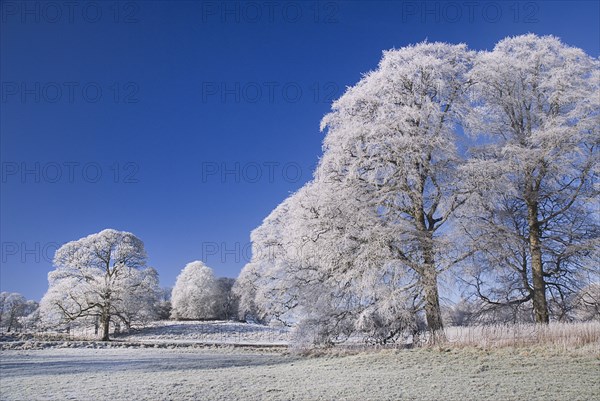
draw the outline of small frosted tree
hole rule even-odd
[[[187,264],[178,276],[172,291],[172,305],[171,318],[179,320],[198,320],[213,319],[217,317],[218,310],[218,283],[214,276],[212,269],[207,266],[201,261],[195,261]]]
[[[2,292],[0,295],[0,328],[4,328],[8,332],[21,328],[21,319],[34,312],[37,308],[37,303],[33,301],[28,301],[23,295],[16,293]]]
[[[134,322],[147,319],[152,316],[158,292],[158,277],[155,269],[145,267],[146,257],[143,242],[131,233],[108,229],[98,233],[67,243],[57,250],[54,259],[55,269],[48,274],[49,288],[40,303],[40,315],[45,326],[58,327],[73,324],[93,325],[100,326],[102,341],[108,341],[110,326],[124,324],[127,328]]]
[[[258,282],[261,276],[257,266],[250,263],[244,266],[233,287],[232,291],[238,302],[237,316],[240,321],[254,321],[264,323],[264,322],[261,318],[261,313],[256,301],[256,296],[259,286]]]

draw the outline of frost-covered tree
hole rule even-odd
[[[354,333],[362,333],[369,340],[383,343],[420,326],[419,318],[422,310],[434,342],[443,327],[438,288],[441,274],[454,266],[471,264],[464,272],[474,275],[478,294],[487,301],[474,303],[473,319],[520,320],[535,290],[523,294],[523,283],[534,279],[530,269],[523,274],[505,269],[507,260],[532,264],[528,204],[514,200],[522,185],[519,177],[535,160],[536,152],[519,154],[520,142],[509,142],[510,133],[498,134],[503,139],[469,153],[461,125],[466,124],[471,131],[495,134],[506,118],[501,113],[513,113],[494,102],[519,86],[502,87],[496,97],[484,89],[494,85],[495,64],[484,64],[488,53],[473,54],[463,45],[424,43],[386,52],[377,69],[369,73],[334,103],[332,111],[322,120],[322,129],[327,131],[322,155],[313,180],[282,202],[251,235],[253,259],[243,269],[234,289],[240,300],[240,315],[265,322],[278,321],[311,331],[317,342],[329,342]],[[581,279],[573,271],[586,269],[596,247],[598,221],[591,215],[594,192],[589,179],[596,171],[598,101],[589,99],[590,92],[597,89],[597,62],[586,58],[578,68],[588,69],[579,78],[582,103],[568,96],[570,105],[556,107],[566,112],[566,119],[543,122],[544,126],[563,132],[549,144],[540,144],[543,134],[532,146],[556,157],[546,166],[572,163],[566,169],[543,171],[544,178],[552,177],[547,192],[539,191],[548,201],[537,206],[543,216],[538,228],[550,234],[547,223],[554,227],[545,249],[551,249],[546,259],[553,267],[544,273],[556,300],[566,294],[565,285]],[[537,80],[536,71],[509,69],[504,73],[514,80]],[[552,154],[551,143],[577,144],[561,148],[565,155]],[[544,115],[524,102],[526,113]],[[576,131],[575,137],[559,128],[564,126]],[[494,275],[500,279],[493,284],[485,281]],[[548,82],[565,73],[543,77]],[[587,138],[585,144],[576,138],[577,134]],[[566,62],[569,67],[580,59]]]
[[[296,340],[311,343],[328,344],[343,340],[353,333],[364,335],[365,340],[385,342],[394,339],[412,326],[414,307],[406,308],[408,289],[416,283],[400,288],[412,280],[398,265],[390,262],[392,257],[381,230],[376,229],[377,213],[357,213],[361,203],[352,199],[358,195],[343,192],[344,188],[315,181],[309,183],[292,195],[276,208],[251,235],[253,250],[252,260],[243,269],[234,289],[240,298],[241,317],[258,321],[294,325]]]
[[[257,269],[255,264],[247,264],[242,269],[232,289],[232,291],[238,300],[238,305],[237,316],[239,320],[264,323],[259,317],[260,313],[259,308],[255,300],[256,295],[259,286],[258,282],[261,277],[260,273]]]
[[[593,282],[582,289],[576,295],[574,303],[574,311],[576,318],[586,321],[589,320],[600,320],[600,282]]]
[[[384,343],[396,340],[399,336],[412,333],[416,329],[418,312],[423,305],[418,276],[397,260],[393,246],[397,241],[397,232],[381,222],[381,215],[376,208],[364,207],[370,204],[371,194],[360,187],[349,186],[342,182],[320,180],[309,184],[299,192],[291,216],[292,224],[287,224],[288,230],[287,238],[294,238],[300,262],[290,263],[292,275],[296,278],[297,296],[302,307],[297,332],[313,342],[322,343],[342,341],[352,334],[361,335],[365,341]]]
[[[448,237],[448,224],[457,208],[464,202],[458,168],[462,161],[457,150],[457,122],[463,111],[469,82],[466,76],[471,64],[472,54],[464,45],[452,45],[441,43],[422,43],[417,45],[385,52],[377,70],[371,72],[333,104],[333,111],[322,120],[322,128],[327,130],[324,146],[325,150],[318,169],[318,178],[331,182],[338,182],[356,195],[367,214],[379,214],[375,224],[388,233],[385,238],[394,238],[381,243],[392,251],[392,262],[399,264],[416,275],[423,293],[427,324],[432,333],[443,329],[438,290],[439,274],[464,257]]]
[[[296,278],[295,274],[289,270],[290,264],[299,263],[296,253],[296,245],[287,233],[287,224],[292,226],[294,222],[290,210],[299,194],[294,194],[284,201],[265,218],[262,225],[251,232],[252,250],[252,260],[243,269],[234,286],[234,292],[239,299],[239,319],[261,322],[279,321],[286,324],[288,320],[286,314],[297,306],[297,289],[295,284]]]
[[[215,319],[217,312],[218,284],[214,276],[212,269],[207,266],[201,261],[195,261],[187,264],[178,276],[172,291],[172,310],[171,315],[172,319],[185,320]]]
[[[123,322],[128,329],[133,322],[144,324],[157,319],[158,317],[161,292],[160,290],[158,273],[154,267],[149,267],[128,276],[124,281],[123,285],[119,287],[120,294],[117,293],[122,301],[124,308],[121,314]]]
[[[166,320],[170,318],[172,308],[171,304],[171,300],[172,288],[168,287],[164,287],[159,290],[158,302],[157,307],[157,318],[162,320]]]
[[[478,254],[470,282],[479,296],[491,304],[507,306],[532,302],[535,320],[544,323],[549,322],[549,296],[554,305],[567,305],[569,296],[579,289],[587,272],[598,265],[592,256],[599,246],[598,207],[598,185],[594,186],[594,176],[598,174],[600,111],[599,63],[579,49],[567,46],[554,37],[529,34],[501,40],[492,51],[480,53],[470,74],[474,107],[467,120],[469,130],[487,139],[487,143],[475,151],[469,167],[471,174],[469,181],[476,195],[470,217],[465,222],[465,230]]]
[[[455,145],[457,120],[463,110],[468,82],[466,78],[472,55],[464,45],[455,46],[438,43],[425,43],[385,52],[378,69],[369,73],[334,103],[332,112],[323,119],[322,128],[327,130],[323,156],[315,174],[315,179],[279,205],[252,234],[253,258],[240,275],[237,288],[242,309],[253,310],[262,319],[297,323],[308,327],[320,339],[331,339],[357,331],[383,343],[416,324],[416,313],[423,307],[430,331],[438,334],[442,327],[438,290],[438,275],[462,258],[462,250],[455,249],[448,237],[448,224],[454,212],[465,200],[456,175],[461,161]]]
[[[232,290],[236,280],[232,278],[225,277],[221,277],[216,280],[216,315],[215,313],[216,318],[224,320],[237,319],[238,315],[238,300],[233,291]]]
[[[54,259],[55,269],[48,274],[49,287],[40,304],[40,311],[44,324],[54,326],[67,325],[71,323],[95,324],[100,326],[103,341],[109,340],[110,326],[123,324],[128,327],[135,322],[153,318],[158,291],[158,276],[156,270],[145,267],[146,257],[143,242],[131,233],[108,229],[98,233],[67,243],[57,250]]]
[[[0,295],[0,328],[4,329],[8,332],[21,328],[21,320],[35,311],[38,305],[35,301],[28,301],[24,296],[19,293],[1,292]]]

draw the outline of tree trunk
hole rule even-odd
[[[102,335],[101,341],[109,341],[109,337],[110,319],[110,314],[106,311],[104,311],[101,317]]]
[[[438,273],[436,269],[434,256],[432,232],[428,228],[425,222],[425,216],[422,212],[422,207],[417,210],[416,228],[420,235],[419,241],[423,256],[423,265],[420,274],[421,281],[425,298],[425,309],[426,319],[430,336],[429,342],[434,343],[441,342],[444,338],[443,325],[439,300],[438,285]]]
[[[531,257],[531,264],[533,283],[533,305],[536,323],[549,323],[549,317],[546,296],[546,287],[544,277],[540,236],[540,230],[538,218],[538,212],[537,203],[532,202],[528,204],[529,245]]]
[[[437,343],[443,340],[445,336],[443,330],[443,324],[439,299],[438,284],[438,274],[435,267],[431,238],[430,237],[422,244],[423,248],[424,264],[421,278],[425,297],[425,311],[427,324],[430,335],[429,343]]]
[[[437,277],[437,273],[432,265],[425,266],[425,270],[422,279],[425,298],[425,310],[427,325],[431,336],[431,342],[435,343],[438,342],[444,338],[443,328],[443,324],[439,299]]]

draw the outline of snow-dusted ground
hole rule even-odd
[[[479,350],[457,346],[451,349],[391,349],[358,353],[357,349],[333,351],[347,356],[329,354],[319,357],[301,356],[283,346],[290,341],[290,331],[251,324],[224,322],[155,322],[143,329],[119,336],[109,343],[93,341],[68,341],[27,335],[3,338],[0,342],[0,400],[243,400],[457,400],[464,401],[557,400],[585,400],[600,399],[600,355],[597,343],[562,350],[542,346]],[[489,333],[466,333],[492,340],[504,331],[496,328]],[[239,345],[254,346],[240,349]]]
[[[221,321],[202,322],[198,321],[183,321],[179,322],[169,321],[157,321],[140,330],[116,337],[118,341],[141,342],[149,342],[156,343],[160,342],[177,343],[229,344],[254,345],[287,345],[289,341],[289,331],[284,328],[274,328],[256,324]]]
[[[558,354],[520,350],[502,350],[487,352],[468,349],[440,351],[431,349],[393,350],[344,356],[303,357],[279,352],[232,348],[187,348],[171,349],[141,348],[78,349],[6,350],[0,354],[0,400],[288,400],[457,400],[464,401],[557,400],[591,400],[600,398],[600,362],[596,353]]]

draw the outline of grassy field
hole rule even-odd
[[[456,400],[465,401],[556,400],[600,400],[600,322],[541,325],[522,324],[448,328],[445,334],[448,341],[438,346],[409,349],[400,343],[378,350],[359,341],[329,350],[286,347],[291,338],[289,331],[257,325],[229,322],[184,322],[157,321],[141,330],[119,336],[110,342],[86,341],[82,338],[66,338],[55,335],[22,334],[0,337],[0,400],[234,400]]]
[[[594,350],[583,348],[573,352],[560,352],[539,348],[504,348],[493,351],[464,347],[373,351],[342,355],[329,354],[302,356],[288,352],[231,348],[181,348],[169,349],[141,348],[75,349],[65,348],[34,350],[4,350],[0,356],[0,400],[10,400],[271,400],[478,400],[508,401],[513,400],[600,400],[600,358]]]

